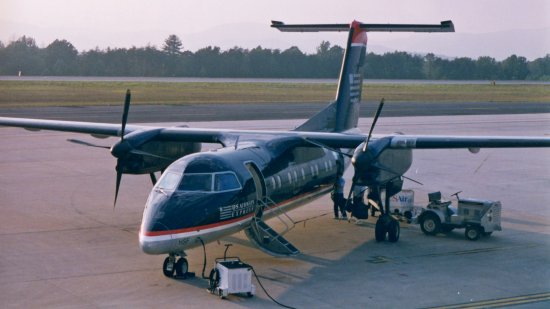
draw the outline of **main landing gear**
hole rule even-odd
[[[390,215],[386,213],[380,216],[376,223],[375,228],[375,238],[377,242],[381,242],[386,240],[386,237],[389,242],[398,242],[400,235],[400,225],[398,221]]]
[[[194,277],[195,273],[188,271],[189,267],[187,259],[185,258],[185,254],[178,255],[174,254],[170,254],[164,261],[163,266],[163,273],[166,277],[180,279],[185,279]]]
[[[384,207],[380,207],[380,215],[376,223],[375,228],[375,238],[377,242],[381,242],[387,240],[392,243],[397,242],[400,236],[400,224],[398,220],[391,215],[390,208],[390,197],[397,193],[401,190],[402,182],[398,182],[398,187],[394,188],[388,184],[386,187],[386,194],[385,198]],[[378,204],[379,206],[381,201],[379,197],[381,195],[377,194],[376,195],[378,198]]]

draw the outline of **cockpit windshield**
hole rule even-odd
[[[183,178],[177,190],[184,191],[212,191],[212,174],[184,174]]]
[[[241,189],[241,186],[235,174],[231,172],[226,172],[224,173],[218,173],[214,174],[214,191],[225,191]]]
[[[184,174],[182,179],[178,187],[178,191],[188,191],[211,192],[218,192],[236,190],[241,189],[241,185],[236,176],[233,172],[222,172],[218,173],[190,173]]]
[[[172,191],[175,190],[179,183],[182,176],[181,174],[171,172],[167,172],[162,175],[162,176],[156,186],[158,188],[164,190]]]
[[[157,189],[168,191],[182,191],[205,192],[218,192],[238,190],[242,188],[240,183],[234,172],[226,171],[228,172],[206,173],[191,173],[181,174],[167,171],[162,176],[156,186]]]

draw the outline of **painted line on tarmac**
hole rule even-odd
[[[420,255],[410,256],[411,258],[426,257],[454,256],[483,253],[499,251],[516,249],[523,248],[529,248],[541,246],[537,244],[526,244],[524,245],[513,246],[495,247],[483,248],[467,250],[456,251],[425,254]]]
[[[538,244],[527,244],[525,245],[514,246],[496,247],[482,248],[467,250],[456,251],[446,252],[432,253],[419,255],[407,256],[396,258],[385,256],[372,256],[368,259],[364,261],[374,264],[381,264],[385,263],[396,262],[401,259],[408,258],[442,257],[449,256],[458,256],[474,254],[486,253],[499,251],[530,248],[541,246]]]
[[[550,292],[545,292],[547,293],[532,294],[514,297],[504,298],[482,301],[474,302],[452,305],[436,307],[431,307],[426,309],[464,309],[487,308],[497,308],[516,305],[529,304],[546,301],[550,301]]]

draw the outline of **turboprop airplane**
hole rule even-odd
[[[11,118],[0,118],[0,125],[21,127],[33,130],[55,130],[90,134],[96,137],[119,136],[120,140],[110,148],[112,155],[117,158],[115,204],[123,174],[150,174],[154,185],[146,202],[139,234],[139,245],[146,254],[167,255],[162,270],[167,277],[186,275],[188,268],[185,251],[244,229],[251,242],[270,254],[287,256],[298,254],[299,250],[266,224],[265,220],[305,204],[331,191],[336,180],[351,163],[355,169],[351,186],[368,186],[373,193],[386,192],[385,201],[381,201],[380,194],[375,194],[375,201],[383,206],[375,228],[375,240],[395,242],[399,239],[400,224],[390,214],[390,197],[401,190],[405,173],[412,164],[412,149],[466,148],[473,152],[482,147],[550,147],[550,137],[503,137],[417,136],[397,134],[373,137],[372,133],[382,108],[380,104],[368,134],[361,134],[357,128],[368,31],[454,32],[451,20],[429,25],[419,24],[365,24],[354,21],[350,24],[289,25],[274,21],[271,26],[281,31],[349,31],[335,101],[294,130],[290,131],[217,130],[182,127],[155,127],[139,125],[127,125],[130,102],[130,91],[126,95],[121,125],[114,124]],[[201,143],[219,143],[224,147],[211,151],[201,152]],[[74,141],[88,146],[101,147],[86,142]],[[154,172],[163,172],[157,182]]]

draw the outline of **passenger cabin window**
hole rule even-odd
[[[180,184],[179,185],[178,190],[183,191],[206,192],[218,192],[236,190],[241,189],[241,185],[236,176],[233,172],[224,172],[220,173],[216,173],[184,174]]]

